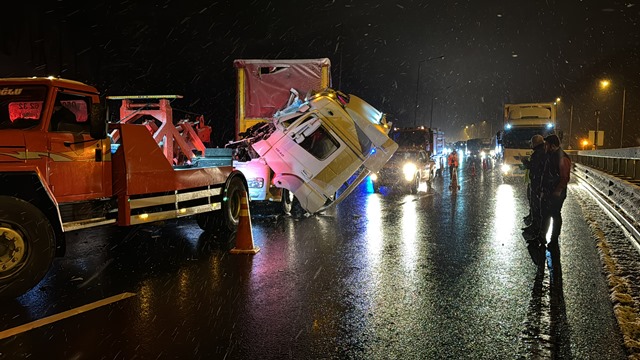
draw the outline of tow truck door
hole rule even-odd
[[[48,137],[48,163],[49,183],[56,198],[60,202],[85,200],[105,195],[104,176],[104,161],[110,159],[110,152],[105,152],[105,140],[98,140],[91,137],[89,132],[91,111],[91,97],[58,93],[56,99],[56,105],[50,118]]]

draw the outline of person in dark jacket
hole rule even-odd
[[[553,222],[551,235],[549,246],[557,246],[562,224],[561,210],[567,195],[567,185],[570,179],[571,161],[567,154],[560,148],[560,141],[557,135],[550,135],[545,138],[545,146],[547,153],[547,159],[545,163],[541,181],[541,208],[542,218],[541,227],[539,232],[538,239],[542,245],[546,245],[546,234],[553,218]]]
[[[541,187],[544,167],[547,157],[545,150],[545,143],[542,135],[534,135],[531,140],[531,145],[533,152],[528,161],[522,161],[528,170],[529,183],[528,190],[528,195],[530,211],[528,216],[530,220],[527,227],[523,228],[524,232],[528,235],[533,235],[534,237],[539,233],[542,217],[540,209]]]

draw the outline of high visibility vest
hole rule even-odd
[[[448,158],[448,165],[451,166],[458,166],[458,158],[451,155]]]

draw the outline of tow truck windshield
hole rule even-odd
[[[47,91],[47,88],[43,86],[4,86],[0,88],[0,130],[9,129],[27,129],[36,126],[40,123]]]

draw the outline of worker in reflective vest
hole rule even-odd
[[[450,180],[451,180],[453,172],[458,170],[457,169],[459,164],[458,161],[458,156],[456,151],[453,151],[448,157],[448,164],[450,172]]]

